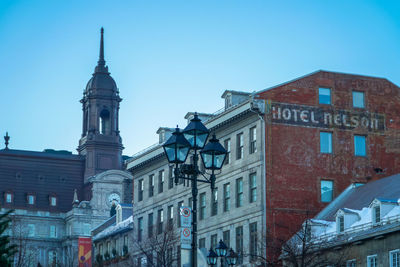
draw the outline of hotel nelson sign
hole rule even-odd
[[[384,115],[376,113],[371,113],[367,111],[362,112],[343,110],[337,110],[326,108],[308,106],[291,104],[270,102],[267,106],[267,112],[272,113],[272,122],[282,124],[296,125],[308,127],[327,128],[338,128],[346,130],[351,130],[357,128],[365,129],[370,132],[383,132],[385,129],[385,120]]]

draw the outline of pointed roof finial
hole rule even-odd
[[[6,135],[4,137],[5,143],[5,147],[6,145],[5,149],[8,149],[8,147],[10,136],[9,137],[8,132],[6,132]]]
[[[100,48],[99,58],[98,63],[95,69],[95,72],[103,72],[108,73],[108,69],[105,65],[104,54],[104,29],[102,26],[101,31]]]
[[[78,205],[79,203],[79,202],[77,194],[77,189],[74,190],[73,202],[72,203],[74,207]]]
[[[98,64],[101,65],[105,65],[104,54],[104,36],[103,38],[104,33],[104,29],[102,26],[101,30],[101,34],[100,47],[100,51]]]

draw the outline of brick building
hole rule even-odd
[[[273,240],[285,240],[298,229],[305,217],[312,217],[352,183],[364,183],[400,172],[400,88],[386,79],[323,71],[318,71],[291,81],[257,92],[257,97],[265,100],[266,108],[265,122],[266,166],[266,225],[268,236]],[[273,255],[273,250],[268,251]]]

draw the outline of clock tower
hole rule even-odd
[[[85,165],[84,182],[87,183],[89,178],[99,173],[109,170],[122,170],[122,154],[123,146],[119,131],[118,119],[119,115],[119,105],[122,100],[119,96],[119,91],[114,80],[110,75],[104,59],[104,31],[101,27],[100,53],[98,62],[94,72],[85,89],[81,100],[83,115],[82,135],[79,144],[78,149],[79,154],[86,157]]]

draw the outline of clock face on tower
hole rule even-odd
[[[113,202],[115,202],[115,204],[121,203],[120,202],[120,198],[119,194],[115,193],[111,193],[108,197],[108,204],[111,205],[112,205]]]

